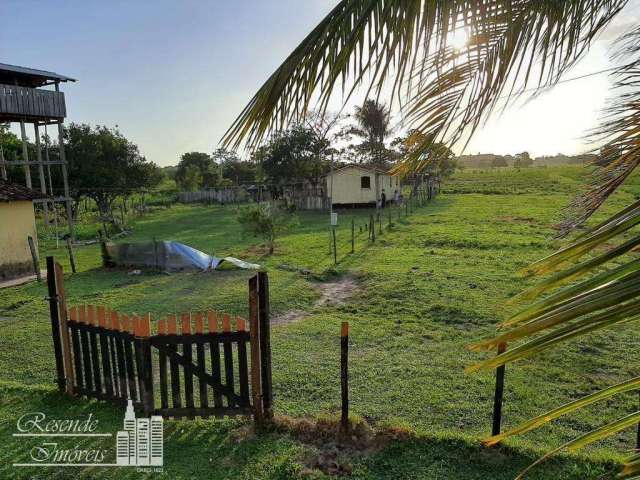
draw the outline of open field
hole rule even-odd
[[[368,217],[369,211],[342,212],[338,231],[339,263],[335,268],[329,251],[328,214],[301,213],[300,226],[280,240],[274,256],[263,257],[256,238],[243,238],[230,206],[178,206],[158,210],[133,222],[134,234],[125,241],[156,239],[178,240],[218,256],[230,255],[264,264],[270,272],[272,314],[279,317],[292,311],[306,312],[294,322],[280,322],[272,331],[274,398],[277,415],[316,417],[339,412],[339,324],[344,320],[351,322],[351,409],[376,429],[401,426],[406,436],[366,455],[354,454],[342,460],[352,465],[354,478],[477,479],[510,479],[540,453],[637,406],[637,395],[600,405],[515,440],[500,449],[482,449],[477,441],[490,431],[493,379],[491,374],[465,375],[463,368],[479,357],[463,346],[493,331],[495,324],[508,313],[503,303],[532,281],[517,277],[516,271],[562,244],[551,239],[560,210],[578,189],[583,171],[577,167],[522,169],[458,172],[435,201],[399,220],[394,210],[390,228],[384,215],[384,231],[374,244],[366,244],[366,233],[358,233],[355,255],[349,254],[351,217],[355,217],[357,233]],[[123,413],[110,405],[60,397],[53,386],[54,365],[45,285],[33,284],[0,291],[0,434],[5,446],[0,452],[0,478],[45,478],[46,470],[30,471],[11,468],[11,463],[27,457],[26,440],[12,438],[16,420],[23,412],[38,411],[68,416],[92,412],[106,431],[119,429]],[[77,248],[78,273],[65,278],[70,303],[106,304],[123,312],[151,313],[156,317],[185,310],[217,309],[246,316],[248,272],[230,271],[202,274],[151,274],[130,277],[125,270],[102,270],[98,245]],[[640,356],[632,323],[613,334],[605,330],[555,352],[507,368],[503,423],[507,427],[566,401],[636,374]],[[164,472],[152,478],[285,478],[322,473],[303,471],[303,464],[318,454],[316,448],[280,432],[245,438],[236,433],[246,420],[232,419],[221,421],[167,422]],[[561,457],[534,471],[530,478],[599,478],[606,462],[614,462],[634,446],[635,432],[630,431],[592,449],[591,463],[580,457]],[[322,284],[349,277],[358,287],[342,302],[320,302]],[[605,205],[609,213],[639,195],[640,183],[635,178]],[[79,472],[87,478],[137,477],[138,473],[111,469],[86,469]],[[40,255],[56,255],[69,273],[66,252],[43,239]],[[79,469],[50,470],[51,478],[75,478]],[[277,268],[282,264],[312,270],[310,277]]]

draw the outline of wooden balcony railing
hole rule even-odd
[[[61,119],[66,116],[66,111],[64,93],[47,90],[16,86],[0,84],[0,121],[5,120],[18,120],[22,118],[30,118],[49,119],[54,118]]]

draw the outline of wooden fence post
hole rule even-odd
[[[260,429],[263,425],[264,421],[263,414],[261,370],[260,348],[259,313],[258,282],[258,277],[257,275],[249,279],[249,310],[250,332],[251,362],[251,382],[252,398],[254,414],[254,421],[256,429]]]
[[[502,365],[496,368],[496,377],[493,412],[493,416],[492,435],[496,435],[500,434],[501,428],[501,422],[503,399],[504,387],[505,365]],[[500,343],[497,351],[498,355],[506,351],[506,343]]]
[[[258,272],[259,317],[260,329],[259,327],[260,343],[261,371],[263,415],[268,420],[273,418],[273,403],[272,380],[271,348],[270,343],[270,313],[269,290],[269,282],[267,272]]]
[[[370,219],[369,228],[371,241],[375,243],[375,221],[373,213],[370,217]]]
[[[334,264],[337,265],[337,255],[336,236],[336,230],[334,226],[332,229],[333,248]]]
[[[58,302],[58,298],[56,284],[55,264],[53,256],[48,256],[46,260],[47,266],[47,273],[48,295],[54,351],[56,364],[57,380],[58,387],[61,392],[65,392],[66,384],[64,373],[64,367],[60,333],[60,328]]]
[[[342,322],[341,335],[341,414],[341,429],[342,433],[348,433],[349,427],[349,403],[348,380],[348,357],[349,335],[349,323],[347,321]]]
[[[353,254],[355,251],[355,221],[352,217],[351,230],[351,253]]]
[[[73,273],[76,273],[76,269],[75,256],[72,245],[71,238],[67,237],[66,241],[68,253],[69,255],[70,265]]]
[[[41,275],[38,255],[33,238],[30,236],[28,236],[28,243],[32,259],[34,271],[38,281],[39,282],[42,280]]]
[[[68,318],[64,285],[64,275],[62,266],[54,261],[54,266],[56,285],[59,324],[59,328],[63,361],[63,367],[66,385],[66,392],[71,396],[75,395],[75,375],[71,352],[71,341],[67,322]]]

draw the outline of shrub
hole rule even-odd
[[[297,217],[293,214],[273,204],[267,203],[259,203],[250,205],[241,209],[236,217],[244,232],[262,237],[269,250],[269,254],[273,253],[277,236],[278,237],[296,224],[297,224]]]

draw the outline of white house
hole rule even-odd
[[[351,206],[370,205],[374,207],[384,192],[387,201],[393,200],[395,192],[400,190],[400,184],[399,177],[383,170],[372,167],[353,164],[349,164],[333,171],[326,175],[326,188],[327,194],[334,206]]]

